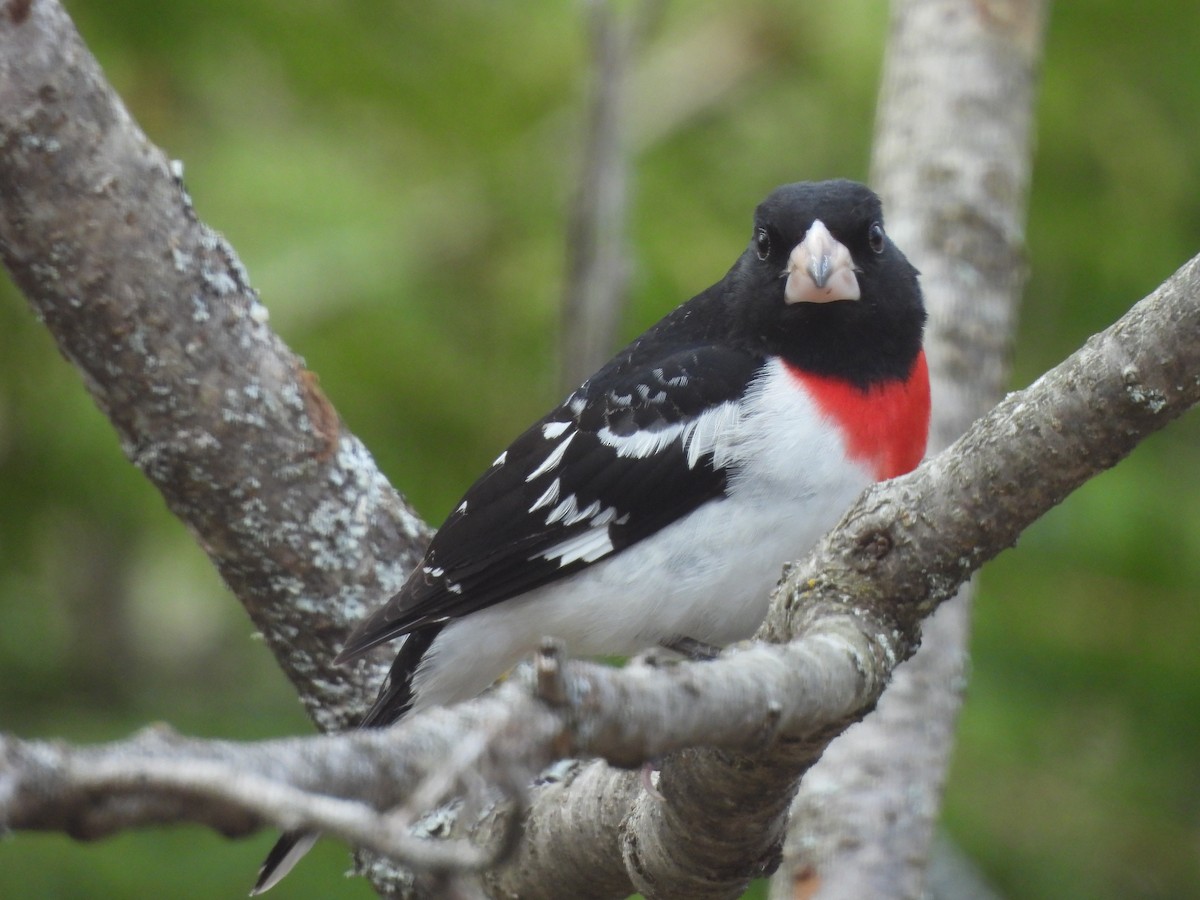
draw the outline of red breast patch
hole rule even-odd
[[[918,356],[907,379],[886,382],[863,389],[841,379],[808,374],[788,365],[788,371],[807,391],[823,416],[837,424],[843,435],[849,456],[870,466],[877,480],[883,480],[904,474],[915,468],[924,456],[927,442],[930,413],[930,394],[927,364],[923,350]]]

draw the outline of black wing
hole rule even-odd
[[[396,596],[355,630],[338,660],[345,660],[416,628],[474,612],[572,574],[639,541],[725,491],[728,459],[714,457],[709,439],[693,424],[707,416],[711,427],[738,402],[763,359],[747,351],[708,345],[687,349],[651,362],[639,362],[636,343],[517,439],[472,486],[432,540],[425,557]]]

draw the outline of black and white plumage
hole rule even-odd
[[[916,271],[884,234],[879,199],[862,184],[836,181],[787,185],[774,191],[757,209],[751,243],[722,280],[664,317],[514,441],[464,495],[399,593],[354,631],[338,660],[350,660],[382,642],[404,637],[389,678],[363,725],[383,726],[412,709],[459,701],[479,694],[550,634],[563,640],[573,656],[626,655],[683,639],[719,646],[751,636],[765,615],[769,593],[785,562],[803,554],[870,482],[913,468],[923,454],[928,421],[928,384],[921,347],[924,313]],[[267,863],[259,886],[265,888],[283,873]]]

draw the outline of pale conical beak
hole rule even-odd
[[[836,240],[820,220],[814,220],[803,240],[790,253],[786,273],[785,299],[788,303],[809,302],[821,303],[842,300],[856,300],[860,298],[860,289],[852,258],[847,248]]]

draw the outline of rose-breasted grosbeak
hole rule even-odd
[[[780,186],[757,208],[750,244],[722,280],[679,307],[635,340],[500,454],[450,514],[400,592],[354,630],[338,659],[350,660],[381,643],[404,636],[389,677],[362,725],[382,727],[413,709],[463,700],[482,692],[548,635],[559,637],[575,655],[630,655],[651,646],[722,645],[751,636],[765,616],[769,592],[786,562],[805,553],[868,484],[912,470],[924,454],[929,420],[929,384],[921,342],[925,315],[916,270],[886,235],[879,198],[863,185],[841,180]],[[285,873],[302,848],[289,834],[264,865],[257,889],[263,891]]]

